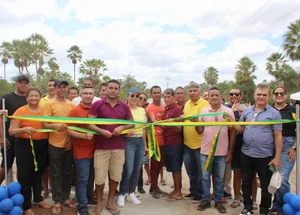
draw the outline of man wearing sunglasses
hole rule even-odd
[[[241,157],[241,164],[243,176],[242,177],[242,187],[244,202],[244,208],[240,215],[248,215],[253,214],[253,200],[251,199],[252,189],[252,181],[256,171],[258,174],[260,179],[262,192],[261,191],[260,215],[267,215],[271,204],[272,196],[268,191],[268,186],[273,172],[268,168],[273,164],[276,171],[280,168],[280,159],[283,141],[282,136],[282,124],[275,124],[273,125],[258,125],[234,126],[239,133],[243,133],[243,143]],[[239,121],[252,122],[270,120],[280,120],[281,117],[280,113],[268,104],[270,97],[270,89],[268,85],[264,84],[258,84],[254,93],[255,103],[254,105],[246,109],[241,116]]]

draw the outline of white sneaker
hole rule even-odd
[[[120,207],[124,207],[125,205],[125,195],[119,194],[117,202],[117,205]]]
[[[136,197],[135,193],[130,193],[127,198],[129,201],[137,205],[141,204],[141,201]]]

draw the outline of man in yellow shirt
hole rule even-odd
[[[47,102],[51,99],[55,98],[56,94],[54,85],[55,81],[55,79],[49,79],[47,83],[46,90],[47,88],[48,93],[45,97],[41,98],[39,105],[42,109],[44,107]]]
[[[45,128],[50,128],[58,131],[56,132],[49,133],[49,143],[48,148],[49,158],[49,162],[51,170],[52,186],[52,197],[55,205],[52,209],[52,214],[60,214],[62,209],[62,204],[67,207],[74,208],[77,206],[69,200],[70,190],[71,190],[72,170],[73,159],[72,148],[71,140],[67,134],[67,125],[62,123],[53,123],[45,122],[44,125]],[[64,78],[60,78],[56,80],[54,85],[56,89],[56,97],[47,102],[44,107],[44,115],[47,116],[64,117],[68,117],[70,111],[75,107],[74,103],[66,99],[67,89],[68,83]]]
[[[184,146],[184,162],[186,170],[190,180],[190,186],[188,195],[184,196],[184,199],[192,199],[192,203],[198,203],[202,199],[202,195],[201,174],[200,149],[201,148],[202,136],[197,133],[194,126],[183,126]],[[186,103],[183,110],[185,117],[192,115],[199,114],[201,110],[210,105],[207,101],[201,98],[201,91],[199,85],[195,83],[191,83],[188,87],[188,94],[190,98]]]

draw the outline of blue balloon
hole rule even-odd
[[[285,204],[290,204],[290,201],[293,196],[296,196],[294,194],[290,193],[286,193],[285,195],[284,193],[283,200]]]
[[[295,209],[298,210],[300,209],[300,196],[299,196],[296,195],[292,197],[290,201],[291,206]]]
[[[8,188],[8,192],[9,196],[12,196],[16,194],[20,193],[21,187],[21,185],[17,182],[13,182],[9,184]]]
[[[300,211],[298,211],[294,214],[296,215],[300,215]]]
[[[0,188],[0,201],[1,201],[6,198],[8,198],[8,193],[6,189],[4,188]]]
[[[15,206],[9,211],[8,215],[22,215],[22,210],[19,206]]]
[[[2,188],[6,189],[6,186],[0,186],[0,188]]]
[[[8,215],[8,213],[5,213],[0,211],[0,215]]]
[[[0,211],[6,213],[10,211],[13,207],[13,201],[11,199],[5,198],[7,199],[3,199],[0,203]]]
[[[285,215],[293,215],[298,211],[296,210],[289,204],[284,204],[283,208],[282,209]]]
[[[22,206],[23,202],[24,204],[24,199],[23,195],[19,194],[16,194],[10,198],[13,202],[14,204],[14,206]]]

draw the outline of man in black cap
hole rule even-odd
[[[30,81],[28,76],[24,75],[19,75],[16,80],[15,87],[16,87],[16,91],[5,94],[0,100],[0,108],[2,108],[2,98],[6,99],[5,100],[5,107],[8,111],[9,116],[13,115],[16,110],[22,106],[23,106],[27,104],[25,93],[26,95],[26,92],[30,86]],[[0,141],[1,147],[2,161],[0,169],[0,184],[4,181],[5,177],[4,162],[4,144],[6,144],[7,164],[7,170],[9,171],[11,168],[13,164],[15,156],[14,150],[14,146],[15,138],[10,136],[9,135],[8,131],[10,122],[8,119],[6,122],[6,143],[3,142],[3,132],[1,129],[0,134]]]

